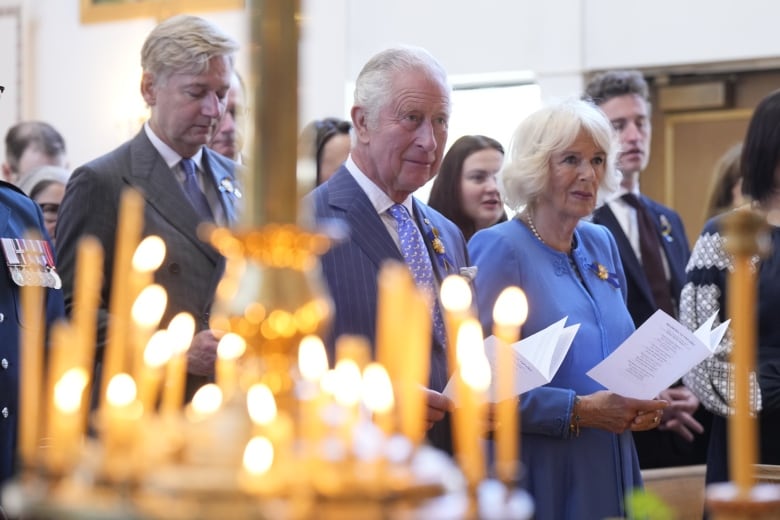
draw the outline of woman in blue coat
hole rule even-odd
[[[585,373],[609,355],[635,330],[626,306],[626,283],[615,241],[607,228],[583,221],[595,208],[599,190],[614,189],[618,182],[613,165],[617,150],[609,120],[596,108],[587,102],[573,100],[541,109],[522,122],[515,133],[501,177],[504,199],[518,213],[514,219],[477,232],[469,243],[469,254],[478,271],[475,282],[481,321],[487,333],[492,329],[492,309],[499,294],[506,286],[517,285],[527,294],[529,313],[521,334],[527,337],[568,315],[568,324],[580,323],[580,328],[558,372],[549,384],[521,395],[522,453],[526,489],[533,495],[538,519],[569,519],[586,520],[625,515],[624,496],[642,483],[631,431],[656,428],[666,401],[630,399],[607,391]]]

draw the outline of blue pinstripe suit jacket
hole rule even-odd
[[[322,271],[333,301],[335,312],[327,342],[330,359],[334,359],[333,353],[334,339],[343,334],[356,334],[366,336],[373,345],[376,332],[377,276],[383,261],[391,259],[403,262],[403,257],[369,199],[346,168],[342,166],[330,180],[317,188],[307,196],[306,202],[312,205],[317,224],[338,218],[349,230],[348,238],[338,243],[321,258]],[[425,240],[434,268],[435,275],[439,283],[448,274],[459,273],[459,268],[469,265],[465,240],[457,226],[436,211],[415,199],[414,204],[414,217],[421,230],[427,229],[422,223],[426,219],[438,230],[450,261],[444,266],[431,248],[430,240]],[[441,391],[446,384],[448,376],[445,348],[431,337],[431,363],[430,388]],[[428,435],[435,446],[448,450],[449,440],[439,439],[433,429]],[[402,317],[398,326],[404,326]]]

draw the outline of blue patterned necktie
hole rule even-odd
[[[411,272],[417,286],[431,296],[433,304],[433,327],[435,336],[442,346],[446,346],[446,334],[443,320],[436,293],[432,263],[421,233],[405,207],[400,204],[395,204],[388,209],[388,213],[394,218],[398,226],[398,231],[403,257]]]
[[[183,186],[185,192],[193,207],[202,220],[206,220],[213,221],[214,219],[208,200],[198,184],[195,164],[193,160],[189,158],[182,158],[181,164],[185,174],[185,180]]]

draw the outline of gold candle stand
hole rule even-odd
[[[755,417],[750,414],[750,380],[756,364],[756,278],[755,257],[766,252],[768,226],[764,215],[749,209],[732,212],[723,219],[725,241],[724,247],[733,257],[734,268],[729,275],[727,309],[733,321],[735,344],[730,358],[733,366],[735,394],[733,402],[734,414],[728,421],[730,482],[709,485],[706,494],[706,507],[714,520],[761,520],[780,517],[780,486],[765,484],[755,485],[754,468],[757,460],[758,442]]]

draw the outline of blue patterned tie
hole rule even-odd
[[[185,192],[193,207],[202,220],[214,221],[214,218],[207,199],[197,182],[196,169],[194,161],[189,158],[184,158],[180,161],[185,174],[185,180],[183,186]]]
[[[446,334],[443,320],[436,296],[432,263],[427,249],[424,243],[423,238],[416,224],[411,218],[406,208],[400,204],[395,204],[387,210],[397,223],[401,249],[404,259],[410,270],[417,286],[428,293],[431,297],[433,302],[433,327],[436,338],[442,346],[446,346]]]

